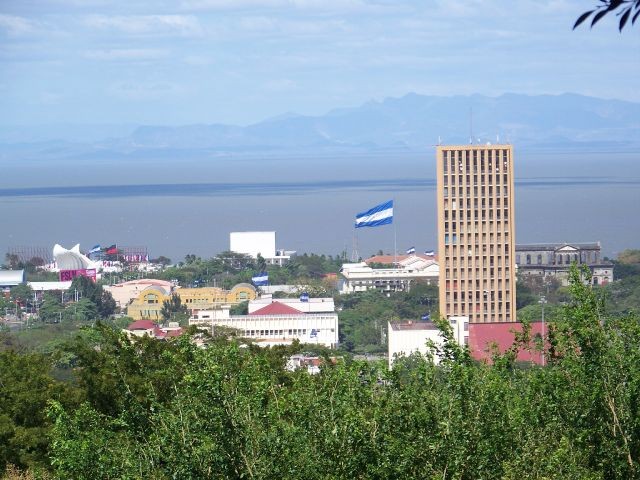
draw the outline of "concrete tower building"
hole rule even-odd
[[[443,316],[468,316],[471,323],[492,322],[516,322],[514,208],[513,150],[511,145],[489,145],[437,146],[437,157],[438,252],[440,264],[440,311]]]

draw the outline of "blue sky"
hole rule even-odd
[[[355,106],[367,101],[414,92],[435,95],[499,94],[510,92],[533,94],[573,92],[601,97],[640,101],[640,25],[618,34],[615,18],[606,18],[592,30],[587,27],[570,30],[578,15],[596,4],[598,0],[426,1],[378,0],[128,0],[2,0],[0,8],[0,125],[84,124],[165,124],[220,123],[249,124],[280,113],[321,114],[336,107]]]

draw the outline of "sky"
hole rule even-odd
[[[136,124],[173,125],[216,123],[246,125],[289,112],[317,116],[335,108],[356,106],[368,101],[401,96],[411,92],[428,95],[499,95],[506,92],[533,94],[573,92],[598,97],[640,101],[640,24],[618,33],[616,18],[610,14],[591,30],[586,25],[571,31],[577,16],[596,5],[598,0],[459,0],[126,0],[0,0],[0,125],[97,124]]]

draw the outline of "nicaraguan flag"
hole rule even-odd
[[[300,297],[300,301],[303,302],[309,302],[309,294],[307,292],[303,292]]]
[[[422,320],[426,321],[430,321],[430,313],[427,313],[421,316],[421,318]]]
[[[376,206],[367,211],[360,213],[356,215],[355,228],[366,227],[374,227],[389,224],[391,224],[393,219],[393,200],[392,200]]]
[[[414,254],[416,250],[415,247],[410,247],[410,248],[406,250],[406,254]]]
[[[435,256],[435,252],[432,250],[428,250],[430,251],[425,251],[425,255],[430,256]]]
[[[257,286],[264,286],[268,285],[268,273],[266,272],[261,272],[257,274],[255,275],[257,276],[252,277],[252,282]]]
[[[93,246],[89,252],[89,254],[97,253],[101,252],[101,248],[100,245],[95,245],[94,248]]]

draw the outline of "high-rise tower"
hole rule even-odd
[[[516,322],[515,269],[513,149],[511,145],[489,145],[437,146],[438,251],[440,267],[440,312],[444,317],[457,316],[468,316],[470,322]]]

